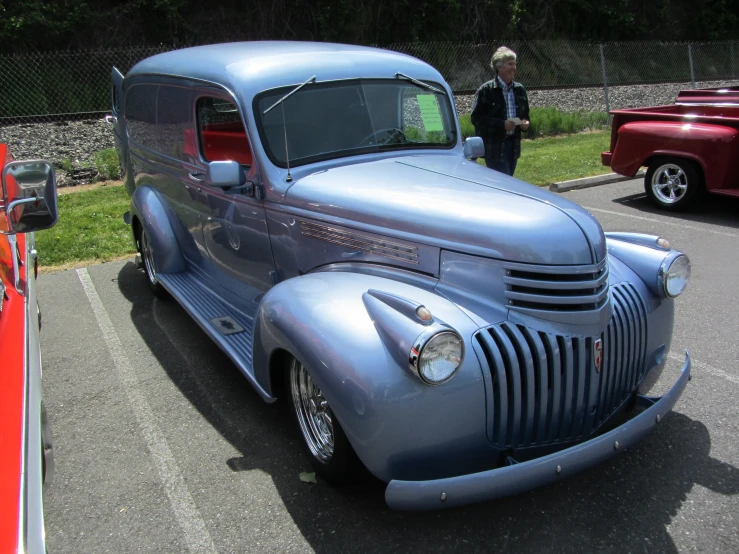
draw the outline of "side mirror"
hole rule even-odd
[[[40,159],[30,161],[17,161],[6,164],[2,172],[2,209],[5,213],[7,221],[7,229],[0,229],[3,234],[24,233],[52,228],[57,223],[58,213],[55,173],[51,164]]]
[[[463,152],[464,158],[468,159],[484,157],[485,153],[484,143],[482,138],[478,137],[469,137],[464,143]]]
[[[207,184],[218,187],[237,187],[243,185],[246,181],[246,176],[244,170],[238,162],[234,161],[214,161],[209,163],[205,178]]]

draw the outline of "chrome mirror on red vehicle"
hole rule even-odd
[[[11,162],[6,164],[2,172],[2,195],[0,207],[4,213],[7,224],[0,229],[3,234],[23,233],[47,229],[56,225],[58,214],[55,174],[51,163],[41,160]]]

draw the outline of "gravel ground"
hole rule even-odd
[[[7,143],[16,159],[42,158],[53,162],[58,168],[58,179],[61,186],[78,184],[88,182],[96,176],[94,157],[96,151],[114,147],[112,130],[102,119],[49,123],[34,123],[0,127],[0,142]],[[610,109],[639,107],[673,103],[679,90],[691,88],[690,82],[652,85],[614,86],[609,88]],[[556,106],[563,111],[585,110],[590,111],[606,111],[603,89],[598,88],[572,89],[534,90],[528,92],[532,107]],[[473,95],[458,95],[455,99],[459,115],[470,114]],[[739,85],[739,81],[711,81],[696,83],[697,88],[707,88]],[[73,170],[70,174],[61,168],[71,162]]]
[[[621,109],[661,105],[674,103],[679,91],[692,88],[690,83],[680,83],[647,85],[613,86],[608,88],[610,109]],[[531,107],[546,107],[555,106],[562,111],[606,111],[604,92],[602,88],[573,88],[569,89],[539,90],[528,91]],[[455,97],[459,114],[463,115],[471,112],[473,95]],[[709,81],[696,83],[696,88],[713,88],[729,86],[739,86],[739,80],[733,81]]]

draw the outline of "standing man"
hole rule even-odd
[[[496,75],[494,79],[481,85],[476,92],[471,115],[471,120],[475,128],[475,134],[483,139],[485,146],[485,160],[487,167],[512,176],[520,156],[521,132],[529,129],[529,106],[527,94],[524,86],[513,80],[517,69],[515,52],[503,45],[496,50],[491,59],[491,66]]]

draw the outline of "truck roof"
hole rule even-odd
[[[444,83],[443,77],[431,65],[411,56],[377,48],[329,43],[286,41],[256,41],[206,45],[172,51],[156,55],[137,63],[128,74],[126,79],[153,74],[192,78],[217,83],[246,95],[253,94],[266,89],[300,83],[316,74],[317,82],[333,80],[359,78],[395,78],[395,72],[405,73],[416,79],[433,81]]]

